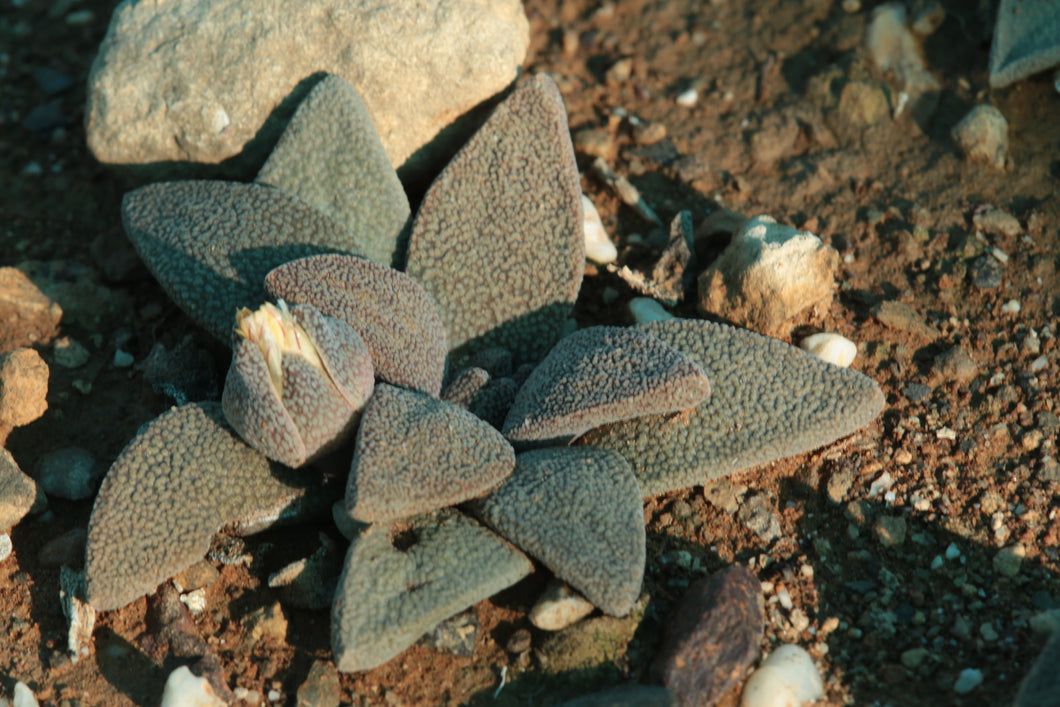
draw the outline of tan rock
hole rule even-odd
[[[719,258],[699,276],[698,284],[701,310],[730,320],[766,335],[779,336],[787,322],[809,307],[828,307],[833,299],[834,274],[839,262],[838,253],[812,233],[797,231],[791,227],[778,224],[769,216],[758,216],[745,223]]]
[[[26,274],[13,267],[1,267],[0,272],[0,352],[10,351],[20,347],[35,344],[46,344],[55,334],[63,312],[60,306],[38,289]]]

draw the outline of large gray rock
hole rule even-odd
[[[101,162],[122,165],[186,162],[214,164],[239,156],[228,170],[250,175],[261,165],[299,101],[322,73],[338,74],[355,86],[365,101],[392,164],[397,167],[468,110],[502,90],[514,80],[529,44],[529,28],[521,3],[516,0],[425,0],[413,3],[393,3],[382,0],[308,0],[286,3],[269,0],[171,0],[163,4],[125,1],[117,7],[90,73],[86,113],[87,143]]]

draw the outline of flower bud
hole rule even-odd
[[[276,306],[268,303],[255,311],[244,308],[237,313],[233,339],[233,357],[222,396],[222,407],[228,421],[244,440],[271,459],[293,467],[298,467],[335,448],[355,430],[361,413],[374,388],[374,372],[368,348],[357,332],[343,321],[324,315],[310,305],[296,305],[290,308],[281,299]]]

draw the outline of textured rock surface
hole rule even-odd
[[[3,432],[3,426],[16,427],[26,425],[42,416],[48,407],[46,399],[48,388],[49,370],[47,365],[35,349],[21,348],[5,354],[0,354],[0,444],[6,436]]]
[[[747,468],[825,445],[871,422],[883,410],[884,396],[873,380],[853,370],[834,367],[795,347],[754,333],[706,321],[673,319],[638,326],[699,364],[713,384],[711,397],[689,414],[655,415],[597,428],[580,438],[577,443],[615,449],[629,461],[645,497],[705,482]]]
[[[45,294],[21,271],[12,267],[0,267],[0,353],[31,345],[44,345],[55,335],[63,312],[60,306]]]
[[[506,437],[514,442],[565,444],[593,427],[649,414],[663,414],[694,407],[708,398],[710,387],[704,372],[691,360],[643,331],[630,328],[598,326],[579,331],[563,339],[533,371],[517,393],[502,430]]]
[[[673,691],[679,705],[713,704],[744,676],[758,656],[764,625],[763,598],[759,580],[742,565],[734,565],[692,585],[681,601],[674,616],[668,623],[668,634],[658,653],[654,667],[662,682]]]
[[[359,256],[363,249],[343,226],[324,214],[280,190],[262,185],[217,181],[186,181],[153,184],[126,194],[122,204],[122,219],[125,231],[140,256],[170,297],[191,317],[225,343],[230,341],[234,314],[239,307],[255,307],[265,300],[264,277],[275,267],[298,258],[333,250]]]
[[[255,169],[279,134],[295,100],[321,72],[342,76],[355,85],[364,98],[393,166],[401,165],[457,117],[507,86],[515,78],[528,46],[528,24],[521,5],[513,0],[430,0],[412,5],[371,0],[314,0],[296,3],[176,0],[162,4],[125,1],[117,7],[91,70],[85,113],[88,144],[100,162],[118,164],[144,164],[171,161],[217,163],[245,152],[243,164]]]
[[[758,216],[745,223],[719,258],[699,276],[698,285],[701,311],[717,315],[767,335],[779,334],[787,321],[808,307],[815,306],[827,307],[833,301],[834,273],[839,261],[838,253],[814,235],[778,224],[769,216]]]
[[[442,620],[511,585],[530,573],[533,566],[526,557],[484,528],[453,510],[448,509],[392,526],[380,524],[368,527],[351,544],[332,608],[332,649],[337,669],[346,672],[371,669],[393,658]]]
[[[362,244],[365,257],[382,265],[394,265],[400,238],[408,222],[410,209],[404,190],[387,156],[362,98],[347,81],[337,76],[328,76],[318,83],[301,104],[255,181],[278,188],[303,200],[342,224]]]
[[[350,437],[374,388],[374,373],[368,348],[357,332],[343,321],[323,314],[310,305],[296,305],[290,309],[266,305],[256,312],[241,310],[237,316],[238,326],[232,337],[233,356],[222,397],[222,406],[226,419],[243,439],[269,458],[292,467],[298,467],[334,449]]]
[[[611,451],[588,448],[549,448],[522,453],[516,457],[516,468],[509,480],[485,498],[472,501],[468,507],[502,535],[539,560],[596,606],[611,615],[622,616],[629,612],[640,592],[645,560],[645,535],[642,503],[637,483],[621,455]]]
[[[555,83],[545,75],[536,75],[521,83],[454,158],[431,186],[415,219],[409,247],[407,271],[436,299],[445,325],[449,348],[456,351],[454,367],[462,367],[462,358],[478,350],[500,345],[510,349],[517,363],[539,361],[562,334],[581,284],[585,254],[580,182],[569,134],[564,104]]]
[[[342,320],[357,330],[368,346],[377,376],[385,382],[417,389],[436,396],[440,390],[445,370],[446,344],[444,327],[433,299],[415,280],[391,268],[360,258],[332,254],[309,257],[279,266],[267,275],[264,286],[271,295],[291,302],[312,304],[325,314]]]
[[[365,410],[357,435],[346,493],[347,508],[354,519],[367,522],[386,522],[455,504],[487,493],[511,474],[515,464],[514,452],[509,444],[494,428],[465,410],[422,393],[380,384]]]
[[[33,507],[36,501],[38,493],[37,486],[33,479],[22,472],[12,456],[6,449],[0,448],[0,533],[5,533],[17,524]]]
[[[253,533],[286,519],[327,511],[332,500],[302,474],[274,464],[233,435],[224,420],[219,403],[203,403],[174,408],[144,426],[118,457],[101,485],[90,519],[86,552],[87,600],[98,610],[116,609],[155,589],[159,583],[203,557],[214,534],[223,526],[242,533]]]

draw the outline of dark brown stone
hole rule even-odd
[[[756,577],[743,566],[732,566],[692,585],[670,621],[670,630],[653,667],[658,677],[674,694],[680,707],[712,705],[744,676],[749,667],[759,656],[759,646],[763,633],[764,614],[761,587]]]

